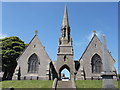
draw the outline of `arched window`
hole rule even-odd
[[[28,62],[28,73],[37,73],[38,71],[38,58],[36,54],[32,54],[29,59]]]
[[[97,54],[95,54],[92,58],[91,62],[92,68],[92,73],[101,73],[102,69],[102,64],[101,57]]]
[[[68,60],[67,59],[66,54],[64,57],[64,61]]]

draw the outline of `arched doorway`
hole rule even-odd
[[[59,70],[59,79],[63,81],[67,81],[71,79],[70,69],[67,65],[63,65]]]

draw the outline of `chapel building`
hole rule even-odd
[[[18,64],[15,70],[15,72],[12,79],[15,80],[15,79],[22,80],[53,80],[56,78],[61,79],[64,75],[60,72],[62,72],[62,70],[66,68],[70,73],[70,79],[73,78],[76,80],[100,80],[102,79],[101,75],[103,64],[102,53],[102,44],[94,31],[94,35],[79,60],[74,60],[74,54],[73,41],[71,36],[70,35],[70,31],[71,31],[69,23],[67,7],[66,5],[65,7],[63,19],[61,30],[61,35],[58,41],[58,48],[57,55],[57,59],[56,61],[52,61],[46,51],[44,47],[38,38],[38,36],[36,33],[33,38],[23,52],[19,57],[17,60]],[[116,70],[114,66],[115,61],[112,56],[110,52],[108,50],[108,55],[110,62],[110,66],[112,67],[112,71],[116,73]]]

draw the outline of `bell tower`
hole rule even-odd
[[[66,46],[67,45],[72,46],[72,38],[70,36],[70,28],[68,18],[67,6],[65,6],[64,14],[63,19],[61,30],[61,35],[59,39],[59,46]],[[58,53],[59,53],[59,52],[58,51]]]
[[[61,35],[59,39],[58,48],[57,56],[56,67],[58,73],[59,79],[61,76],[60,77],[61,73],[61,72],[64,68],[68,69],[68,70],[70,73],[70,77],[73,77],[74,75],[75,67],[73,58],[74,52],[73,53],[72,38],[70,36],[70,28],[68,18],[67,6],[65,6],[63,20],[61,30]]]

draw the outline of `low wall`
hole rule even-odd
[[[72,86],[74,88],[76,88],[76,86],[74,78],[71,78]]]
[[[58,81],[56,77],[53,82],[52,88],[54,89],[52,90],[56,90],[57,85],[57,81]]]

